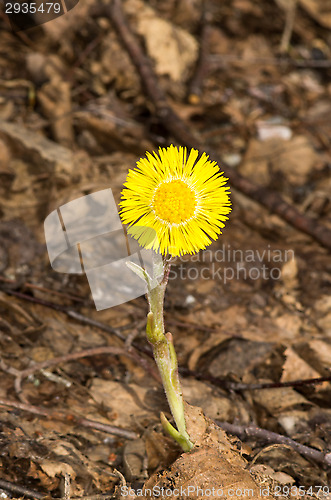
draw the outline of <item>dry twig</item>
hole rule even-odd
[[[26,497],[39,500],[51,498],[48,494],[43,494],[29,488],[1,479],[0,480],[0,488],[6,491],[13,493],[17,493]]]
[[[210,34],[210,25],[207,19],[206,12],[206,7],[204,2],[203,5],[203,12],[201,22],[200,45],[198,62],[197,62],[194,74],[192,78],[189,86],[188,97],[189,103],[196,104],[200,102],[201,98],[203,83],[204,79],[210,68],[210,64],[208,58],[208,45]]]
[[[236,391],[257,390],[287,387],[302,387],[308,385],[315,385],[327,381],[331,382],[331,376],[329,376],[283,382],[265,382],[248,384],[239,382],[235,382],[208,374],[190,370],[185,367],[179,367],[179,373],[183,376],[190,376],[200,380],[206,381],[216,386],[229,391]],[[91,325],[101,330],[115,335],[125,343],[127,338],[121,334],[119,330],[92,319],[64,306],[27,295],[17,291],[2,289],[3,292],[17,297],[61,312],[76,320],[86,324]],[[154,358],[148,345],[143,346],[133,341],[131,345],[133,349],[130,352],[130,356],[141,364],[145,368],[147,372],[153,373],[153,376],[156,380],[158,376],[146,359],[137,355],[137,351],[146,355],[150,358]],[[5,367],[2,360],[0,367],[18,378],[21,371],[11,367]],[[192,329],[196,325],[191,324],[186,325]]]
[[[22,384],[22,380],[35,373],[63,363],[87,357],[106,354],[119,355],[123,355],[141,363],[146,370],[160,383],[160,378],[154,369],[147,365],[146,361],[139,357],[138,354],[130,350],[118,347],[108,346],[103,346],[101,347],[93,348],[57,357],[35,364],[24,370],[18,370],[9,366],[0,358],[0,369],[16,377],[14,385],[17,395],[24,403],[29,403],[24,396],[21,385]]]
[[[216,421],[217,425],[227,432],[236,435],[243,441],[246,437],[251,437],[263,439],[265,441],[289,446],[308,459],[312,459],[329,467],[331,467],[331,452],[324,453],[318,450],[299,443],[290,438],[274,432],[251,425],[245,426],[237,425],[226,422],[222,422]]]
[[[79,417],[69,413],[48,410],[48,409],[32,405],[4,399],[0,399],[0,406],[9,407],[24,411],[40,416],[55,420],[61,421],[67,423],[97,430],[123,438],[131,440],[137,439],[138,435],[134,432],[115,426],[108,425],[100,422],[89,419]]]

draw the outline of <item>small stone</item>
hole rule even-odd
[[[188,306],[194,304],[196,301],[195,297],[192,295],[188,295],[185,300],[184,304],[186,305],[184,306]]]

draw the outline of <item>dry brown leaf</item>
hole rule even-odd
[[[253,138],[250,142],[245,156],[245,160],[240,168],[241,172],[259,184],[267,185],[271,182],[272,174],[277,175],[280,171],[289,182],[295,185],[301,185],[305,184],[312,169],[318,158],[317,154],[314,150],[308,139],[304,136],[296,136],[289,140],[275,138],[264,141],[259,141]]]
[[[320,24],[326,28],[331,28],[331,0],[299,0],[299,4]]]
[[[186,416],[188,432],[196,447],[189,453],[182,454],[172,465],[169,469],[153,475],[144,484],[143,493],[149,498],[157,498],[156,492],[161,490],[171,492],[171,497],[176,499],[185,497],[189,500],[198,497],[202,499],[212,497],[242,496],[245,491],[250,493],[251,497],[268,499],[273,498],[269,494],[261,495],[260,485],[256,483],[252,476],[246,468],[247,463],[239,453],[232,446],[225,433],[210,420],[205,417],[199,408],[186,405]]]
[[[318,158],[317,154],[313,148],[309,140],[304,136],[295,136],[289,142],[288,146],[285,145],[285,150],[281,152],[280,156],[275,162],[273,168],[275,172],[279,171],[283,173],[290,183],[297,185],[305,184]]]
[[[154,10],[142,3],[140,8],[136,13],[138,18],[137,23],[138,32],[144,37],[148,54],[155,62],[155,70],[158,75],[168,75],[173,81],[185,81],[189,75],[189,72],[197,58],[198,52],[198,44],[192,35],[185,30],[159,17]]]
[[[215,352],[211,352],[203,359],[204,365],[211,375],[218,377],[223,377],[231,374],[244,379],[248,378],[251,379],[251,373],[254,373],[254,377],[258,376],[263,377],[271,376],[271,371],[273,376],[280,370],[279,366],[282,361],[281,354],[283,348],[279,345],[268,342],[256,342],[244,339],[233,338],[228,340],[228,342],[222,344],[222,348]]]
[[[64,203],[80,196],[83,190],[81,186],[88,179],[96,179],[96,168],[85,152],[81,150],[73,153],[68,149],[21,125],[0,121],[0,136],[4,138],[15,156],[12,161],[15,172],[14,178],[7,187],[0,184],[1,189],[0,209],[6,219],[18,217],[31,226],[36,226],[39,232],[43,232],[43,227],[41,223],[53,209]],[[65,201],[58,193],[68,186],[67,195]]]
[[[47,491],[52,491],[58,486],[59,482],[59,478],[55,478],[55,473],[53,476],[53,470],[51,474],[50,474],[45,470],[41,470],[41,468],[35,463],[31,461],[29,470],[27,474],[29,476],[39,480],[42,485],[46,490]],[[47,470],[47,465],[46,468]]]
[[[92,105],[84,111],[77,111],[75,114],[75,121],[79,130],[87,131],[92,135],[98,146],[104,148],[105,151],[123,150],[127,153],[131,151],[139,154],[152,149],[151,143],[145,139],[146,131],[142,125],[128,118],[125,113],[118,103],[115,97],[107,95],[107,99],[100,100]]]
[[[330,312],[324,316],[320,317],[317,321],[317,325],[321,328],[328,337],[331,338],[331,312]]]
[[[273,483],[275,479],[277,483],[284,484],[292,484],[296,481],[290,476],[282,472],[275,472],[271,467],[264,464],[255,464],[250,467],[250,472],[254,474],[255,477],[261,477],[261,480],[269,478]]]
[[[5,173],[6,173],[10,174],[9,164],[11,157],[11,155],[8,147],[4,141],[0,139],[0,176],[1,176]]]
[[[318,372],[305,361],[290,347],[288,347],[284,354],[287,357],[283,366],[283,371],[281,379],[281,382],[293,381],[293,380],[313,378],[321,376]],[[317,388],[322,386],[318,385]]]
[[[118,382],[102,380],[99,377],[92,380],[90,388],[90,393],[95,401],[110,408],[109,418],[111,419],[111,424],[129,428],[136,422],[143,420],[155,420],[157,409],[148,405],[147,397],[148,387],[142,387],[136,384],[126,384]]]
[[[123,461],[125,476],[130,482],[137,479],[147,478],[144,472],[144,459],[146,451],[145,448],[145,443],[143,439],[137,439],[133,441],[128,441],[125,445],[123,453]]]
[[[316,360],[315,365],[318,364],[320,368],[320,373],[325,372],[329,374],[331,367],[331,344],[323,340],[318,339],[314,339],[309,342],[309,347],[313,352]]]
[[[282,269],[281,278],[284,284],[287,288],[294,288],[299,285],[298,284],[297,277],[298,271],[298,267],[297,260],[295,257],[290,260],[284,263],[282,267]]]
[[[283,388],[265,389],[259,391],[255,391],[252,395],[254,401],[266,410],[269,414],[279,418],[283,412],[300,407],[312,406],[312,403],[310,402],[303,396],[290,387],[281,387]]]
[[[66,476],[64,475],[68,473],[73,480],[76,476],[76,474],[73,468],[69,464],[62,462],[54,461],[45,459],[40,465],[40,466],[45,473],[49,476],[53,478],[58,475]]]
[[[76,32],[83,29],[86,24],[86,20],[89,14],[89,9],[98,2],[95,0],[84,0],[83,2],[79,2],[76,6],[65,15],[63,15],[54,19],[50,22],[43,24],[43,30],[55,41],[61,42],[70,47],[69,42]]]
[[[186,378],[182,380],[183,399],[192,405],[201,407],[209,418],[227,421],[231,421],[237,417],[244,418],[243,415],[245,412],[239,401],[236,405],[228,398],[220,394],[204,383],[194,379]],[[246,418],[249,418],[246,412]]]
[[[145,436],[145,442],[146,452],[148,460],[148,467],[149,471],[154,471],[158,468],[163,467],[168,467],[178,456],[178,447],[174,441],[169,437],[159,433],[159,432],[147,430]]]
[[[35,156],[35,160],[39,160],[49,169],[59,169],[72,170],[73,166],[73,154],[69,149],[62,147],[40,135],[27,129],[26,127],[17,124],[0,121],[0,134],[6,138],[8,144],[13,147],[16,155],[20,153],[23,155],[26,151],[33,152]]]
[[[222,344],[222,342],[229,339],[229,335],[221,332],[217,332],[211,334],[205,342],[199,343],[198,347],[195,348],[191,354],[188,362],[188,366],[190,370],[195,370],[200,358],[206,353],[212,349]]]
[[[297,316],[294,314],[286,313],[281,316],[275,319],[275,323],[279,329],[282,333],[282,340],[284,341],[290,339],[296,339],[302,325],[302,321],[299,316]]]
[[[171,17],[175,23],[192,32],[196,27],[200,21],[201,17],[202,0],[181,0],[181,2],[174,2],[173,8],[175,9],[170,12]],[[164,3],[164,7],[166,7],[166,3]]]
[[[331,311],[331,296],[329,295],[321,295],[319,299],[314,302],[314,307],[318,312],[323,314],[327,313]]]
[[[128,54],[123,47],[115,33],[112,30],[103,37],[100,61],[92,60],[90,63],[90,70],[94,77],[93,86],[96,92],[101,95],[108,94],[108,87],[110,82],[116,91],[127,91],[131,96],[138,95],[141,91],[141,86],[140,81]],[[112,105],[106,107],[112,109]],[[116,102],[115,107],[116,110]]]
[[[69,82],[63,81],[59,75],[57,75],[49,82],[45,83],[38,93],[38,98],[43,110],[44,114],[50,121],[55,140],[60,144],[66,147],[72,147],[74,143],[74,137],[72,117],[71,86]]]

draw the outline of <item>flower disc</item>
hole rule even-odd
[[[146,157],[139,160],[136,168],[129,171],[122,193],[120,215],[122,222],[130,226],[129,233],[136,238],[143,247],[151,248],[165,255],[169,254],[173,256],[196,253],[207,246],[218,237],[231,209],[231,205],[229,187],[225,186],[227,179],[222,175],[216,162],[210,161],[204,152],[196,162],[199,152],[192,148],[188,157],[186,148],[171,146],[167,148],[160,148],[159,153],[151,154],[147,152]]]

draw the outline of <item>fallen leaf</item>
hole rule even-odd
[[[159,17],[156,12],[145,4],[143,8],[137,11],[138,19],[137,25],[138,31],[145,39],[147,51],[150,56],[155,62],[155,69],[157,74],[162,75],[168,75],[175,81],[185,81],[189,75],[189,71],[196,60],[198,53],[198,44],[192,35],[185,30]]]
[[[299,4],[321,25],[326,28],[331,28],[331,0],[299,0]]]
[[[170,492],[173,499],[185,498],[190,499],[214,497],[221,497],[225,498],[234,496],[238,497],[243,496],[245,492],[252,497],[269,499],[274,498],[269,495],[262,496],[259,485],[247,469],[247,463],[240,453],[233,448],[225,433],[210,420],[203,416],[200,408],[185,406],[188,432],[196,447],[189,453],[182,454],[172,465],[169,469],[154,474],[144,483],[143,494],[149,498],[157,498],[156,491]]]
[[[65,476],[67,473],[73,480],[74,478],[75,480],[76,474],[73,468],[68,464],[63,462],[59,462],[45,459],[41,464],[40,462],[40,466],[45,473],[49,476],[53,478],[58,475],[60,475]]]

